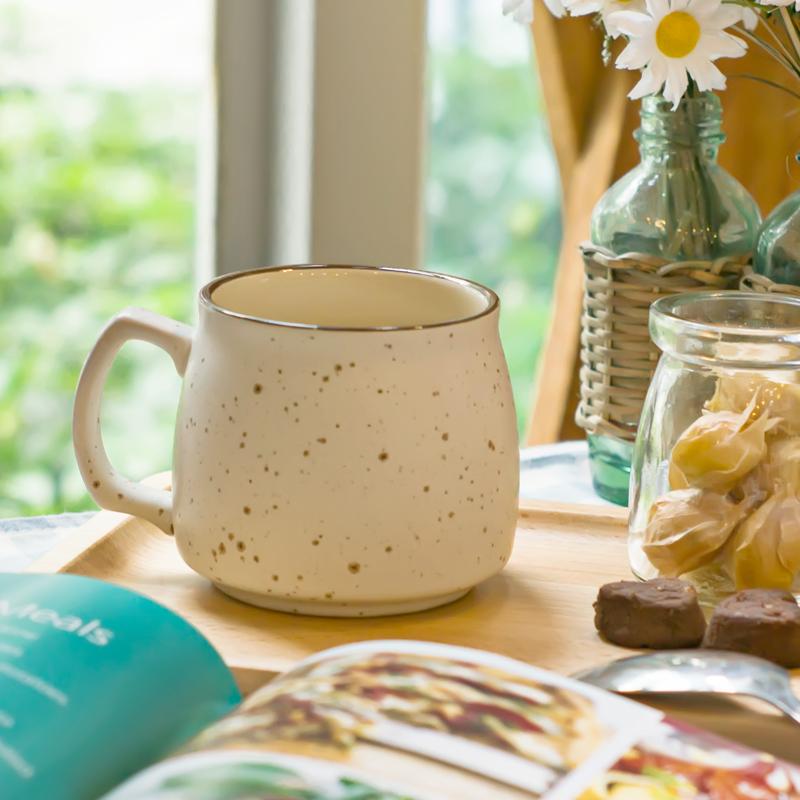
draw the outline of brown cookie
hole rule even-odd
[[[658,578],[647,581],[621,581],[601,586],[595,604],[595,627],[609,642],[631,648],[672,649],[698,646],[702,640],[706,625],[694,586],[675,578]]]
[[[702,646],[709,648],[735,651],[759,656],[789,668],[800,666],[800,609],[793,595],[788,591],[772,589],[751,589],[741,591],[721,602],[713,612]]]

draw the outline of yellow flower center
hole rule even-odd
[[[666,56],[670,58],[683,58],[692,52],[698,43],[701,35],[701,28],[695,17],[684,11],[673,11],[664,16],[657,27],[655,38],[658,49]]]

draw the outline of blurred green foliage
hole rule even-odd
[[[432,54],[429,70],[431,104],[429,134],[427,205],[428,240],[425,264],[431,268],[472,278],[495,289],[502,299],[501,333],[511,374],[521,434],[528,416],[535,368],[549,320],[553,278],[561,232],[559,198],[554,160],[533,66],[527,63],[496,64],[479,55],[467,45]]]
[[[186,94],[153,92],[123,93],[82,90],[49,94],[7,89],[0,94],[0,516],[43,513],[92,507],[75,467],[71,444],[71,403],[80,366],[103,324],[124,306],[138,304],[182,320],[191,315],[196,99]],[[178,383],[168,358],[153,348],[132,345],[115,365],[105,394],[104,431],[109,453],[121,470],[135,477],[168,467]]]
[[[7,88],[0,93],[0,516],[58,512],[92,507],[75,467],[71,444],[71,403],[80,366],[104,322],[126,305],[140,305],[184,321],[192,315],[197,97],[188,92],[71,90],[49,93]],[[470,277],[497,289],[503,301],[501,327],[522,429],[529,407],[534,368],[546,328],[560,227],[555,171],[535,80],[530,64],[496,64],[466,46],[431,52],[430,118],[427,191],[427,267]],[[179,383],[168,357],[153,347],[129,344],[111,372],[103,410],[104,437],[113,462],[123,472],[135,478],[168,468]]]

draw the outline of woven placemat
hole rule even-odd
[[[582,318],[580,388],[580,400],[576,414],[576,423],[588,433],[613,436],[633,442],[647,390],[660,353],[650,339],[648,327],[649,307],[658,297],[693,291],[738,288],[749,256],[703,261],[670,262],[665,259],[639,253],[614,254],[606,249],[587,243],[581,246],[586,277]]]

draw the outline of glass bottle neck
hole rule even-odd
[[[719,98],[710,91],[691,97],[684,97],[676,110],[672,110],[671,103],[660,96],[649,96],[643,99],[640,113],[641,125],[635,135],[639,143],[642,160],[651,163],[668,163],[689,153],[695,157],[699,156],[710,161],[715,161],[719,147],[725,139],[721,129],[722,113]]]

